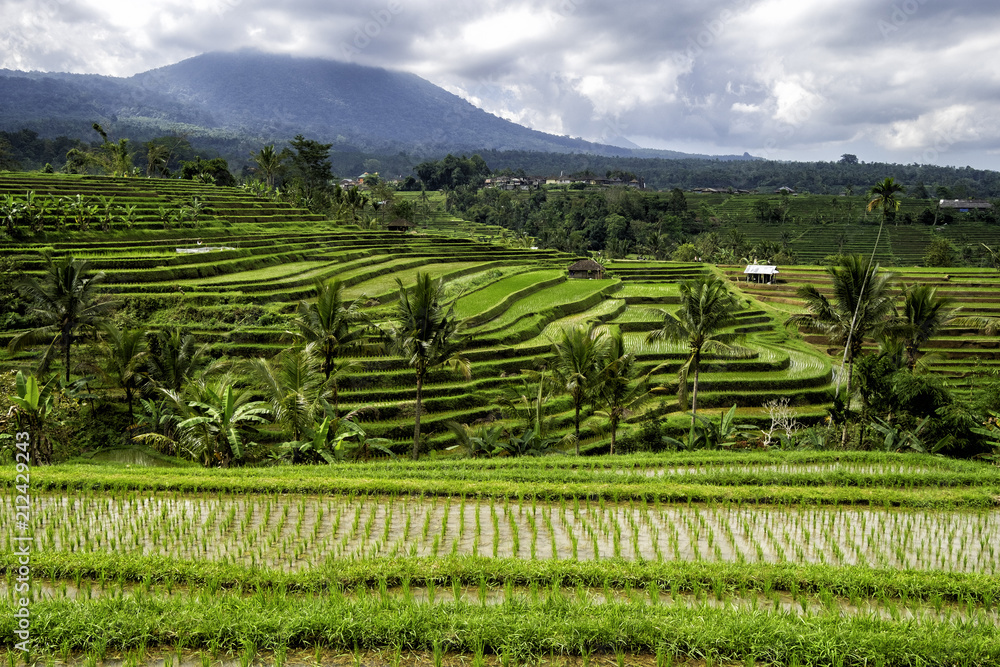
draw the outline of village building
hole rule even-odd
[[[946,209],[955,209],[961,212],[968,212],[972,210],[988,210],[993,207],[990,202],[983,200],[947,200],[943,199],[939,201],[939,208]]]
[[[498,176],[485,179],[484,186],[509,191],[527,191],[539,188],[546,183],[546,179],[534,177],[524,177]]]

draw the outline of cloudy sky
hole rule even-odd
[[[997,0],[640,0],[624,3],[590,0],[286,0],[279,2],[260,0],[0,0],[0,67],[126,76],[209,51],[245,48],[337,59],[413,72],[498,115],[539,130],[613,143],[621,136],[640,146],[715,154],[748,152],[773,159],[836,160],[843,153],[854,153],[863,161],[913,162],[1000,169],[1000,8]]]

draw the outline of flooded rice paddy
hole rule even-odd
[[[468,555],[530,559],[623,560],[795,563],[996,574],[1000,557],[1000,511],[897,510],[855,507],[660,504],[569,500],[557,502],[482,501],[462,498],[297,496],[114,495],[92,490],[59,495],[38,495],[33,500],[36,551],[133,553],[225,562],[295,571],[321,565],[331,559]],[[13,512],[0,513],[0,537],[10,550],[14,533]]]

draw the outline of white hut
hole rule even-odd
[[[765,283],[772,284],[775,282],[775,277],[779,272],[776,266],[772,265],[748,265],[743,273],[747,276],[747,282]]]

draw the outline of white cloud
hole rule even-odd
[[[637,0],[627,6],[583,0],[484,0],[472,4],[429,0],[291,0],[278,4],[264,0],[148,0],[4,0],[4,21],[0,29],[0,67],[129,75],[209,51],[253,47],[285,53],[339,58],[368,25],[377,25],[376,34],[350,56],[355,62],[415,72],[494,113],[541,130],[598,139],[617,133],[662,146],[693,146],[736,154],[771,141],[773,154],[788,157],[850,145],[870,148],[868,159],[908,159],[912,153],[937,144],[940,135],[994,167],[1000,140],[1000,60],[995,57],[1000,20],[994,0],[964,0],[960,3],[913,2],[913,10],[900,14],[885,0],[839,0],[835,3],[811,3],[798,0]]]

